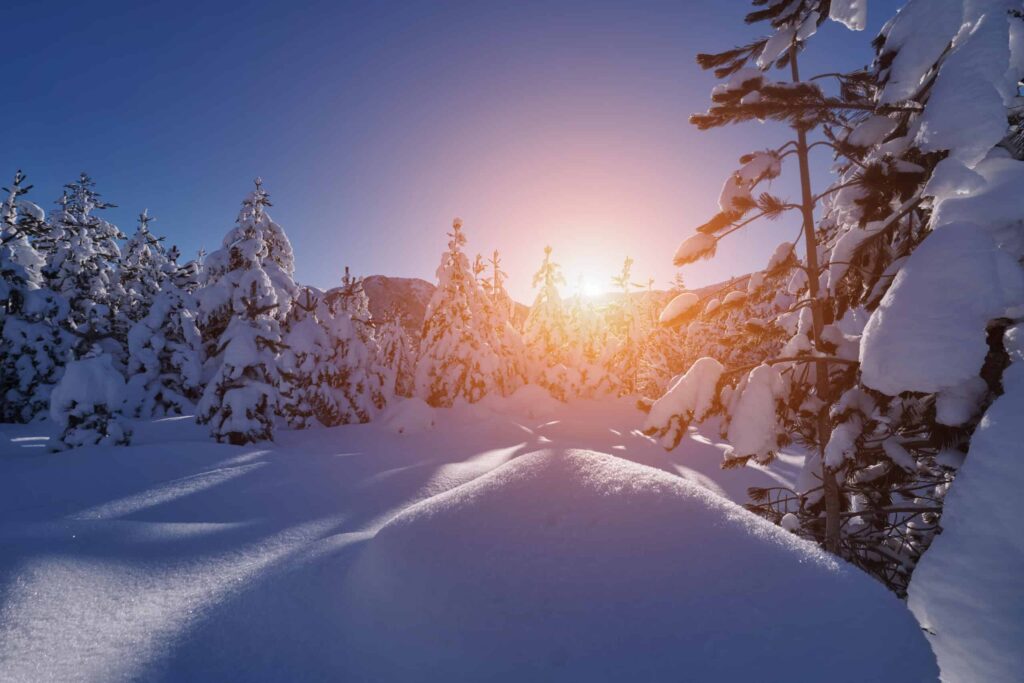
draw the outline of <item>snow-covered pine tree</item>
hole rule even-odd
[[[417,362],[414,394],[434,406],[451,406],[457,399],[474,402],[495,391],[500,391],[502,376],[502,364],[499,356],[489,342],[493,337],[483,314],[485,294],[475,277],[463,249],[466,242],[461,219],[455,218],[449,234],[448,250],[442,254],[441,262],[437,270],[438,285],[426,310]]]
[[[314,414],[321,423],[328,426],[369,421],[386,402],[385,385],[386,370],[379,362],[380,352],[369,308],[369,302],[361,279],[352,276],[346,266],[341,286],[325,292],[317,309],[317,317],[326,335],[329,354],[320,365],[311,399]]]
[[[510,395],[526,381],[527,369],[526,352],[521,333],[514,327],[515,304],[504,285],[507,275],[501,268],[500,254],[496,249],[489,260],[483,263],[478,279],[484,293],[481,309],[486,333],[490,335],[489,344],[499,357],[501,365],[498,390],[504,395]],[[487,277],[482,277],[482,273],[489,273]]]
[[[568,341],[565,358],[567,386],[564,395],[568,397],[591,398],[616,392],[619,386],[619,379],[612,371],[614,355],[618,348],[618,344],[611,334],[604,310],[593,300],[577,293],[569,300],[566,312]]]
[[[677,272],[669,286],[667,298],[663,296],[659,303],[652,299],[651,304],[653,308],[651,328],[646,338],[639,363],[637,392],[640,393],[642,405],[646,405],[665,392],[670,379],[685,371],[688,365],[684,359],[686,334],[677,329],[681,321],[669,311],[667,316],[661,312],[665,304],[674,301],[681,302],[695,300],[697,295],[682,297],[687,291],[682,274]]]
[[[826,463],[825,451],[832,437],[831,408],[840,398],[835,391],[855,370],[856,361],[836,354],[826,335],[826,297],[819,284],[820,237],[814,222],[814,210],[824,195],[815,196],[811,188],[808,135],[824,126],[842,126],[851,115],[876,106],[863,100],[862,75],[838,76],[838,93],[826,93],[817,78],[802,80],[797,62],[798,54],[832,10],[828,0],[781,0],[753,3],[763,8],[748,14],[748,23],[768,21],[770,35],[724,53],[698,55],[698,63],[728,81],[714,88],[710,110],[690,118],[701,130],[755,119],[788,123],[794,138],[780,147],[749,154],[740,159],[742,166],[726,182],[719,199],[720,211],[680,246],[675,258],[676,266],[713,256],[718,241],[761,218],[777,218],[792,210],[801,216],[804,259],[795,265],[808,274],[806,291],[793,308],[800,323],[779,356],[761,362],[755,367],[725,368],[717,359],[703,359],[671,384],[665,396],[654,404],[647,423],[647,432],[659,435],[670,447],[677,443],[687,423],[720,408],[730,416],[728,435],[733,447],[726,464],[770,461],[777,450],[796,438],[809,448],[807,472],[813,472],[819,483],[811,501],[824,515],[814,530],[815,536],[830,552],[840,552],[842,505],[834,468]],[[802,195],[797,203],[787,202],[766,192],[754,194],[759,185],[778,176],[787,157],[796,158]],[[837,4],[830,17],[851,26],[863,26],[863,17],[856,4]],[[771,80],[772,68],[787,70],[788,81]],[[715,397],[719,383],[725,386],[720,396]]]
[[[235,227],[224,238],[222,247],[206,259],[206,284],[198,292],[200,325],[207,359],[204,375],[209,378],[197,409],[197,422],[210,425],[212,435],[219,441],[241,444],[272,438],[275,413],[279,407],[280,370],[278,366],[278,354],[282,347],[280,325],[288,314],[297,289],[293,280],[294,262],[292,249],[284,230],[265,212],[271,201],[258,178],[254,190],[243,202]]]
[[[839,76],[840,95],[829,100],[805,90],[803,107],[816,105],[833,113],[822,125],[823,141],[837,155],[838,179],[819,197],[825,215],[816,235],[823,259],[817,268],[808,264],[794,272],[786,289],[799,299],[794,310],[776,321],[791,337],[779,355],[805,357],[815,353],[835,358],[827,376],[827,392],[796,394],[783,362],[779,377],[762,369],[745,377],[763,395],[773,395],[782,379],[781,398],[809,413],[816,401],[830,439],[815,439],[815,425],[781,422],[801,441],[816,448],[796,489],[754,489],[754,509],[801,535],[818,540],[829,535],[827,505],[822,505],[821,466],[836,479],[839,500],[838,551],[903,595],[917,562],[937,531],[945,494],[983,409],[1002,389],[1000,379],[1009,360],[1004,333],[1020,316],[1024,292],[1021,272],[1021,206],[1001,193],[1024,177],[1014,134],[1021,69],[999,45],[1013,45],[1021,31],[1020,16],[996,4],[910,2],[875,41],[879,54],[870,70]],[[727,414],[741,412],[742,396],[749,388],[723,391]],[[680,381],[668,394],[695,396],[693,382]],[[816,333],[814,300],[824,319]],[[691,417],[715,406],[691,406]],[[761,115],[784,120],[782,113],[767,111]]]
[[[166,284],[173,280],[179,269],[177,262],[177,249],[168,251],[164,246],[162,237],[155,236],[150,229],[150,224],[153,220],[145,209],[139,216],[136,231],[127,241],[122,252],[119,270],[124,294],[119,317],[126,321],[129,327],[143,319],[157,294],[163,290]]]
[[[203,345],[197,322],[198,305],[192,293],[198,273],[195,264],[177,265],[177,248],[165,249],[162,238],[153,235],[148,226],[152,220],[145,210],[140,214],[137,231],[126,243],[120,269],[125,297],[119,317],[120,324],[128,325],[127,340],[128,354],[126,372],[127,379],[125,411],[136,417],[148,417],[192,412],[202,390]]]
[[[201,390],[202,344],[197,325],[197,304],[191,293],[194,289],[194,266],[178,267],[178,248],[165,249],[162,239],[150,231],[151,218],[145,209],[139,216],[137,230],[126,242],[120,264],[120,274],[124,296],[117,318],[117,327],[125,329],[128,354],[126,365],[127,388],[125,411],[137,417],[191,413]]]
[[[508,276],[501,266],[501,258],[498,250],[494,250],[487,262],[489,276],[484,281],[487,291],[499,314],[508,322],[515,324],[516,304],[505,288],[505,283]]]
[[[109,354],[102,354],[69,361],[61,379],[54,388],[50,397],[50,419],[63,430],[53,449],[58,450],[90,445],[116,446],[129,444],[133,433],[124,423],[121,410],[124,401],[125,385],[124,380]]]
[[[794,269],[797,262],[791,243],[786,242],[778,246],[765,270],[729,280],[716,287],[700,292],[679,292],[665,305],[658,320],[658,326],[645,352],[645,363],[649,363],[650,383],[663,385],[661,390],[644,396],[659,397],[671,379],[683,373],[701,357],[709,356],[730,367],[754,366],[763,361],[777,356],[787,338],[782,323],[789,324],[789,312],[797,300],[798,290],[788,291],[791,280],[802,288],[801,269]]]
[[[645,339],[650,331],[650,320],[646,310],[638,303],[633,291],[636,286],[632,281],[631,271],[634,260],[626,256],[621,272],[612,278],[612,283],[619,295],[607,309],[606,319],[615,339],[615,350],[610,360],[609,373],[618,379],[619,391],[623,394],[634,394],[637,389]]]
[[[542,265],[533,277],[533,286],[540,288],[524,324],[523,340],[526,345],[529,362],[529,380],[547,388],[557,399],[566,400],[569,396],[568,385],[570,381],[568,369],[565,363],[569,340],[568,321],[557,285],[566,284],[559,265],[551,260],[552,248],[546,245]]]
[[[409,336],[401,322],[399,310],[392,310],[387,313],[382,321],[378,322],[377,333],[379,355],[378,364],[384,369],[384,393],[389,400],[393,397],[407,397],[412,395],[416,354]]]
[[[125,296],[119,272],[120,248],[118,242],[125,237],[116,226],[99,217],[93,213],[115,206],[102,200],[91,177],[83,172],[77,181],[66,185],[57,210],[50,214],[47,233],[42,240],[47,260],[43,270],[49,288],[64,297],[70,307],[67,328],[76,338],[75,353],[80,358],[97,347],[113,356],[116,365],[121,365],[125,357],[125,338],[118,336],[115,321]]]
[[[1005,340],[1021,307],[1019,204],[1004,201],[999,191],[1022,177],[1021,151],[1014,143],[1020,108],[1016,85],[1023,70],[1000,46],[1013,46],[1021,32],[1020,13],[1007,12],[1004,3],[910,2],[885,28],[875,42],[878,54],[870,70],[844,78],[849,97],[861,100],[863,111],[823,126],[827,143],[837,156],[838,179],[823,194],[824,217],[818,230],[823,248],[821,279],[827,295],[822,336],[826,351],[858,362],[857,371],[830,375],[830,387],[838,399],[830,411],[831,438],[825,448],[826,465],[835,470],[841,501],[840,553],[903,596],[919,561],[940,529],[946,494],[986,406],[1003,390],[1004,369],[1011,358]],[[812,539],[821,532],[820,487],[814,470],[806,468],[795,490],[783,488],[752,490],[757,502],[752,509]],[[803,299],[809,287],[803,274],[795,273],[790,289]],[[790,335],[807,321],[789,314]]]
[[[311,427],[317,423],[315,407],[327,364],[333,358],[333,350],[326,331],[317,316],[324,294],[321,290],[308,286],[300,286],[284,325],[283,344],[280,360],[280,367],[285,379],[282,391],[282,411],[290,427],[300,429]]]
[[[904,595],[913,571],[943,524],[945,495],[989,403],[1002,392],[1012,357],[1005,338],[1024,312],[1022,206],[1004,194],[1024,177],[1021,150],[1013,144],[1021,110],[1017,87],[1024,70],[1017,56],[1024,27],[1020,11],[1007,11],[1006,3],[910,2],[876,38],[877,58],[858,87],[873,106],[829,136],[841,164],[822,227],[827,248],[823,265],[834,324],[824,332],[846,356],[859,360],[859,374],[851,375],[830,415],[834,435],[826,450],[826,461],[835,469],[848,511],[842,527],[842,554]],[[767,492],[760,511],[788,514],[793,530],[805,536],[814,527],[813,510],[807,504],[807,476],[794,496]],[[952,623],[932,623],[942,631]],[[987,678],[978,670],[967,678]]]
[[[25,176],[19,169],[10,188],[4,188],[7,196],[0,208],[0,399],[0,422],[24,422],[32,419],[47,409],[52,386],[56,383],[72,341],[70,334],[61,326],[68,314],[66,302],[46,287],[42,271],[45,260],[34,244],[47,232],[44,211],[22,197],[32,188],[25,184]]]
[[[677,271],[673,278],[672,282],[670,284],[669,290],[674,296],[682,293],[688,291],[682,273]]]
[[[125,410],[136,417],[186,414],[192,412],[202,390],[203,344],[197,321],[197,305],[192,295],[167,281],[163,290],[155,295],[145,316],[128,331],[127,384]]]
[[[204,250],[200,249],[195,258],[179,266],[172,279],[175,286],[179,289],[193,295],[202,285],[205,279],[205,264],[206,254]],[[180,263],[180,253],[176,246],[172,246],[169,256],[176,263]]]
[[[645,402],[663,394],[667,388],[670,379],[683,372],[688,367],[683,360],[684,354],[683,348],[686,337],[677,330],[666,326],[657,326],[651,330],[645,342],[642,354],[640,358],[637,379],[637,391]]]

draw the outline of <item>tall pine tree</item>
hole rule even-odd
[[[457,400],[474,402],[500,389],[502,378],[502,366],[500,356],[491,345],[492,336],[485,312],[485,294],[475,276],[463,249],[466,242],[461,219],[455,218],[449,234],[448,250],[443,253],[437,272],[438,284],[426,311],[417,362],[414,394],[434,406],[450,406]]]
[[[49,216],[49,229],[43,240],[47,260],[44,271],[49,288],[64,297],[69,306],[67,329],[76,337],[75,352],[80,358],[97,347],[110,354],[121,364],[126,354],[123,333],[119,335],[116,323],[118,312],[125,298],[119,271],[120,249],[118,242],[125,237],[116,226],[101,218],[94,213],[115,206],[102,200],[91,177],[83,172],[77,181],[67,185],[56,210]]]
[[[36,245],[48,232],[43,211],[23,197],[32,187],[25,184],[25,175],[18,171],[10,188],[3,188],[7,195],[0,209],[0,334],[0,421],[29,421],[47,409],[51,389],[58,380],[69,349],[73,341],[70,332],[63,326],[69,312],[65,299],[48,289],[43,273],[45,258]]]
[[[210,425],[211,433],[217,440],[237,444],[272,439],[275,413],[279,410],[281,377],[277,354],[282,350],[281,324],[288,314],[297,291],[293,278],[294,266],[292,248],[284,231],[265,211],[271,205],[261,180],[257,178],[254,190],[243,202],[235,227],[224,238],[222,247],[206,259],[206,285],[198,291],[199,317],[207,359],[205,374],[209,379],[198,406],[197,422]]]

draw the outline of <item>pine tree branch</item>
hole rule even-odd
[[[759,363],[728,370],[722,373],[722,377],[748,372],[762,365],[774,365],[784,363],[828,363],[855,366],[859,366],[859,361],[832,356],[798,356],[794,357],[783,357],[767,360]]]

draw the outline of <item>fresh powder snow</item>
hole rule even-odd
[[[411,664],[436,655],[439,675],[461,665],[450,655],[470,651],[461,671],[471,672],[488,652],[495,674],[565,678],[571,671],[589,671],[589,680],[620,680],[624,671],[663,673],[672,680],[713,670],[749,672],[758,659],[814,681],[811,659],[852,677],[868,670],[857,649],[881,638],[900,647],[878,647],[900,661],[876,667],[897,681],[935,678],[934,660],[908,611],[879,584],[739,508],[749,486],[791,485],[803,459],[783,454],[770,468],[719,469],[725,444],[708,432],[690,432],[681,448],[669,453],[634,429],[644,417],[625,399],[550,404],[541,417],[529,418],[530,389],[518,396],[435,410],[412,398],[397,413],[431,414],[434,430],[395,433],[396,415],[363,425],[278,432],[277,441],[241,446],[214,443],[188,416],[132,422],[134,445],[115,449],[90,446],[51,454],[52,428],[40,423],[0,426],[0,572],[6,591],[0,614],[0,681],[408,680],[379,654]],[[805,635],[798,638],[771,625],[791,613]],[[372,570],[383,558],[397,559],[384,574]],[[445,646],[433,656],[423,647],[439,640]],[[379,591],[395,582],[401,590],[389,596]],[[491,608],[501,619],[480,621]],[[494,476],[460,490],[489,471]],[[452,610],[433,620],[447,600]]]

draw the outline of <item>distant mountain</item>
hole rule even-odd
[[[436,288],[433,284],[418,278],[407,278],[372,275],[363,279],[363,286],[369,300],[370,312],[374,318],[381,319],[397,313],[407,331],[414,336],[418,336],[421,328],[426,308]]]
[[[433,284],[421,279],[372,275],[363,279],[364,289],[369,299],[369,308],[374,318],[379,319],[398,313],[406,330],[415,338],[419,335],[427,306],[436,288]],[[702,298],[718,291],[723,293],[736,288],[745,288],[749,274],[692,291]],[[649,297],[654,299],[655,307],[663,306],[673,294],[663,290],[630,292],[641,306]],[[595,300],[600,304],[609,304],[621,298],[621,293],[610,292],[602,295]],[[529,307],[516,302],[516,322],[521,324],[528,314]]]
[[[413,337],[419,337],[427,306],[437,286],[418,278],[408,278],[374,275],[364,278],[363,285],[369,300],[369,308],[374,318],[382,318],[392,315],[392,311],[397,311],[401,317],[403,326]],[[515,322],[520,325],[528,314],[529,308],[515,301]]]

